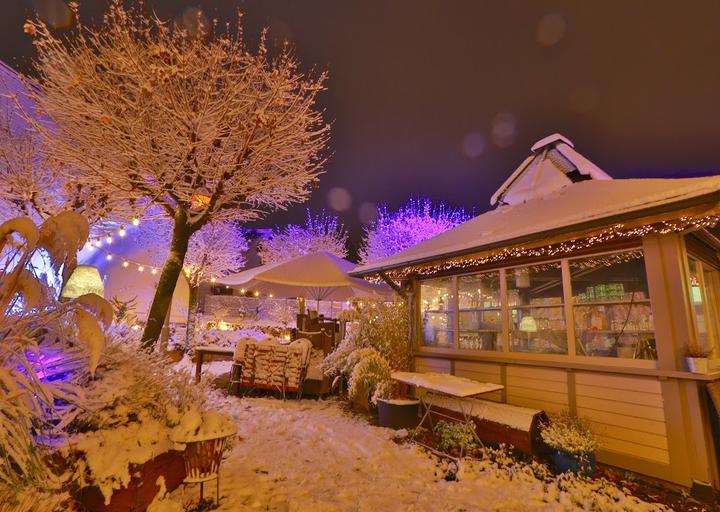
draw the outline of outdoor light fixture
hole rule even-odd
[[[87,265],[78,265],[73,271],[70,277],[63,288],[60,296],[67,299],[79,297],[86,294],[93,293],[103,297],[104,295],[104,286],[99,272],[96,267]]]
[[[132,225],[135,226],[139,226],[140,222],[138,218],[136,217],[132,219]]]
[[[140,272],[143,272],[144,271],[144,267],[141,265],[142,266],[138,266],[137,270]]]
[[[121,228],[118,232],[118,234],[120,237],[124,237],[126,235],[126,231],[125,228]]]
[[[123,266],[125,268],[126,268],[130,265],[129,264],[127,261],[123,261],[122,267]]]
[[[260,293],[259,291],[255,291],[254,294],[255,297],[257,297],[261,294]]]

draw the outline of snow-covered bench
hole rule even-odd
[[[467,399],[463,399],[462,407],[475,422],[478,436],[483,442],[502,443],[513,446],[520,451],[530,454],[541,454],[544,448],[540,434],[541,424],[547,420],[547,415],[541,410],[517,406],[480,399]],[[436,400],[434,407],[442,413],[462,421],[461,407],[457,398],[443,397]]]

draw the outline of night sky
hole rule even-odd
[[[328,91],[320,98],[333,127],[330,160],[309,205],[314,209],[346,206],[348,191],[352,204],[339,214],[351,231],[354,248],[360,238],[362,221],[370,216],[375,204],[386,202],[393,208],[418,194],[481,212],[489,208],[489,196],[528,154],[533,142],[555,131],[573,140],[575,147],[614,177],[704,176],[720,171],[719,131],[720,111],[720,2],[601,1],[463,1],[215,0],[187,2],[180,0],[146,0],[162,18],[180,18],[191,8],[202,7],[209,18],[234,19],[237,7],[244,11],[246,40],[254,45],[263,26],[269,26],[272,40],[289,39],[306,71],[314,67],[329,71]],[[35,6],[46,9],[58,0],[5,0],[0,18],[0,58],[17,69],[25,69],[33,48],[21,27]],[[303,220],[305,204],[267,218],[263,225]],[[105,1],[81,1],[81,14],[85,22],[101,16]]]

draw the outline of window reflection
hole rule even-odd
[[[503,350],[502,327],[502,311],[500,293],[500,272],[488,272],[479,274],[460,277],[458,281],[459,293],[459,321],[460,325],[459,336],[459,348],[464,349],[489,350]]]

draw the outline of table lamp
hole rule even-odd
[[[527,333],[528,340],[528,348],[530,341],[530,334],[538,331],[537,323],[533,316],[529,315],[526,315],[522,317],[519,327],[519,331]]]

